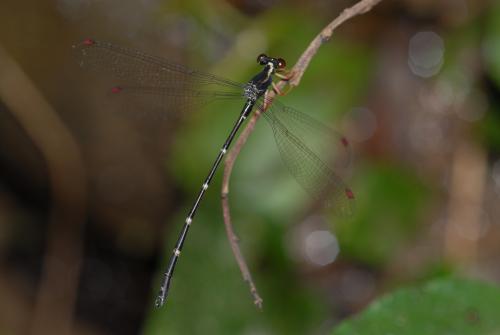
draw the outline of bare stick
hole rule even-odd
[[[231,220],[228,200],[230,176],[236,159],[254,128],[257,121],[261,115],[261,111],[257,110],[253,115],[239,137],[234,146],[228,154],[225,163],[221,193],[224,223],[229,241],[235,258],[242,274],[243,278],[249,285],[252,296],[257,307],[262,308],[262,299],[259,295],[239,246],[239,240],[234,231]],[[266,101],[268,101],[264,107],[264,112],[267,110],[276,94],[276,90],[283,90],[287,83],[292,87],[298,86],[303,75],[311,60],[318,50],[321,45],[330,39],[335,29],[344,22],[353,17],[367,12],[382,0],[362,0],[355,5],[346,9],[336,18],[331,22],[314,38],[293,67],[290,72],[292,76],[289,81],[282,80],[276,84],[275,90],[269,92]]]
[[[353,6],[344,10],[341,14],[328,24],[311,42],[307,48],[302,54],[290,72],[294,75],[288,83],[293,87],[298,86],[301,79],[311,60],[318,50],[321,45],[329,40],[336,28],[346,21],[354,17],[365,13],[372,9],[371,8],[383,0],[362,0]]]
[[[250,272],[238,244],[239,240],[235,233],[231,222],[229,206],[228,202],[229,184],[230,177],[235,160],[249,136],[251,134],[260,115],[260,110],[257,110],[253,115],[239,137],[233,148],[229,153],[225,161],[225,166],[224,170],[221,196],[222,200],[223,216],[227,235],[235,258],[238,264],[244,280],[248,283],[255,304],[258,308],[262,308],[262,299],[258,293]]]

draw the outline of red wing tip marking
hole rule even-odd
[[[88,38],[86,39],[81,43],[84,43],[82,44],[86,46],[90,46],[96,43],[95,42],[93,39]]]
[[[347,139],[348,138],[342,137],[341,140],[342,145],[346,147],[350,144],[349,143]]]
[[[111,93],[115,93],[113,94],[120,93],[123,89],[121,87],[117,86],[112,88],[111,89]]]
[[[351,189],[347,188],[345,189],[345,193],[349,200],[350,199],[354,199],[354,194]]]

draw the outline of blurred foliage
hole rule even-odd
[[[409,171],[401,167],[380,164],[367,166],[355,184],[363,185],[358,196],[357,210],[354,218],[338,225],[337,232],[344,257],[352,258],[364,263],[376,266],[384,264],[410,239],[414,236],[417,229],[422,209],[430,192],[424,187],[419,179]],[[376,197],[378,201],[373,201]]]
[[[344,322],[332,333],[336,335],[392,334],[407,335],[431,335],[454,334],[492,335],[500,333],[500,321],[497,316],[500,308],[500,288],[488,284],[460,279],[448,279],[435,280],[418,287],[401,289],[381,298],[372,304],[364,311],[352,319]]]
[[[255,253],[264,258],[260,260],[259,274],[255,279],[264,300],[263,311],[256,310],[246,284],[242,280],[237,266],[229,251],[229,246],[224,231],[221,216],[207,216],[204,211],[198,216],[199,224],[190,237],[190,247],[183,252],[183,261],[178,267],[167,305],[161,309],[152,311],[143,333],[148,334],[166,333],[171,334],[243,334],[257,332],[276,334],[304,334],[311,330],[311,325],[319,323],[326,310],[320,299],[303,288],[295,278],[293,270],[282,251],[282,230],[263,220],[252,224],[260,226],[259,250],[245,250],[245,254],[250,260],[250,266],[255,270]],[[220,206],[216,201],[208,201],[207,206]],[[170,253],[166,249],[165,256]]]
[[[481,53],[483,57],[483,62],[487,74],[490,78],[492,87],[484,87],[488,90],[498,90],[500,86],[500,3],[496,2],[492,2],[492,6],[485,15],[484,33],[480,42]],[[478,131],[479,137],[485,138],[485,144],[498,153],[500,152],[500,100],[496,94],[496,99],[490,103],[489,111],[485,117],[481,122]]]
[[[488,72],[493,78],[498,86],[500,86],[500,60],[498,56],[500,53],[500,3],[496,2],[492,2],[492,6],[490,7],[486,16],[486,30],[483,38],[482,45],[484,49],[482,49],[485,60],[485,64],[488,68]]]
[[[500,152],[500,110],[499,105],[495,105],[481,123],[478,132],[479,135],[489,147],[496,152]]]

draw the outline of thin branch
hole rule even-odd
[[[257,307],[261,308],[263,300],[259,295],[249,270],[239,246],[239,239],[234,232],[231,220],[228,198],[229,190],[229,182],[234,164],[241,150],[254,128],[257,121],[261,115],[261,111],[257,109],[242,132],[234,146],[228,154],[225,163],[221,192],[223,215],[226,232],[235,258],[238,264],[244,280],[248,283],[252,296]],[[382,0],[362,0],[355,5],[346,9],[336,18],[332,21],[314,38],[293,67],[290,72],[292,76],[289,81],[281,81],[276,84],[277,90],[282,90],[287,84],[293,87],[298,86],[303,75],[309,64],[321,45],[329,40],[336,28],[346,21],[356,16],[367,12]],[[274,90],[268,92],[266,101],[268,101],[263,109],[264,113],[269,107],[276,94]]]
[[[293,76],[289,83],[293,87],[298,86],[302,77],[310,62],[322,44],[329,41],[335,29],[346,21],[358,15],[364,14],[373,8],[377,4],[383,0],[362,0],[353,6],[344,10],[341,14],[326,26],[311,42],[307,48],[302,54],[292,70]]]
[[[226,231],[231,247],[233,254],[238,264],[244,280],[248,283],[255,304],[258,308],[262,308],[262,299],[259,295],[246,262],[239,246],[239,239],[235,233],[231,221],[228,199],[229,187],[229,182],[233,166],[236,159],[251,133],[252,133],[261,111],[257,109],[253,116],[249,121],[247,125],[239,137],[232,150],[228,154],[225,164],[223,179],[221,196],[222,200],[223,215]]]

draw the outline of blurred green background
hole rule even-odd
[[[260,69],[254,61],[261,52],[286,59],[290,68],[321,29],[355,1],[298,0],[130,1],[63,0],[1,1],[0,10],[0,334],[331,334],[342,321],[355,316],[375,301],[364,318],[375,335],[390,331],[370,326],[371,318],[388,323],[392,318],[372,314],[384,309],[411,310],[415,295],[430,293],[431,303],[422,298],[424,309],[452,304],[459,291],[464,294],[463,306],[476,305],[482,329],[456,328],[452,334],[491,334],[500,329],[487,309],[494,294],[461,282],[431,284],[430,289],[403,292],[378,304],[378,298],[401,288],[452,276],[492,283],[500,283],[500,156],[500,5],[497,1],[383,1],[370,12],[343,23],[313,59],[299,86],[280,101],[332,126],[351,140],[353,159],[349,170],[343,176],[356,195],[356,211],[351,217],[338,217],[327,211],[320,212],[283,166],[269,126],[260,121],[238,159],[231,180],[229,202],[240,244],[264,303],[262,312],[256,309],[233,257],[224,229],[220,199],[221,170],[215,177],[196,216],[181,257],[165,308],[155,310],[153,304],[159,281],[185,217],[206,173],[239,113],[242,103],[219,104],[190,111],[170,124],[147,116],[147,107],[132,117],[123,115],[107,94],[110,79],[106,74],[87,73],[78,66],[71,46],[88,37],[136,49],[245,83]],[[339,334],[371,334],[369,330],[347,324],[337,329]],[[440,328],[415,331],[407,334],[444,334],[448,328]],[[456,316],[451,313],[440,317],[448,322]]]

